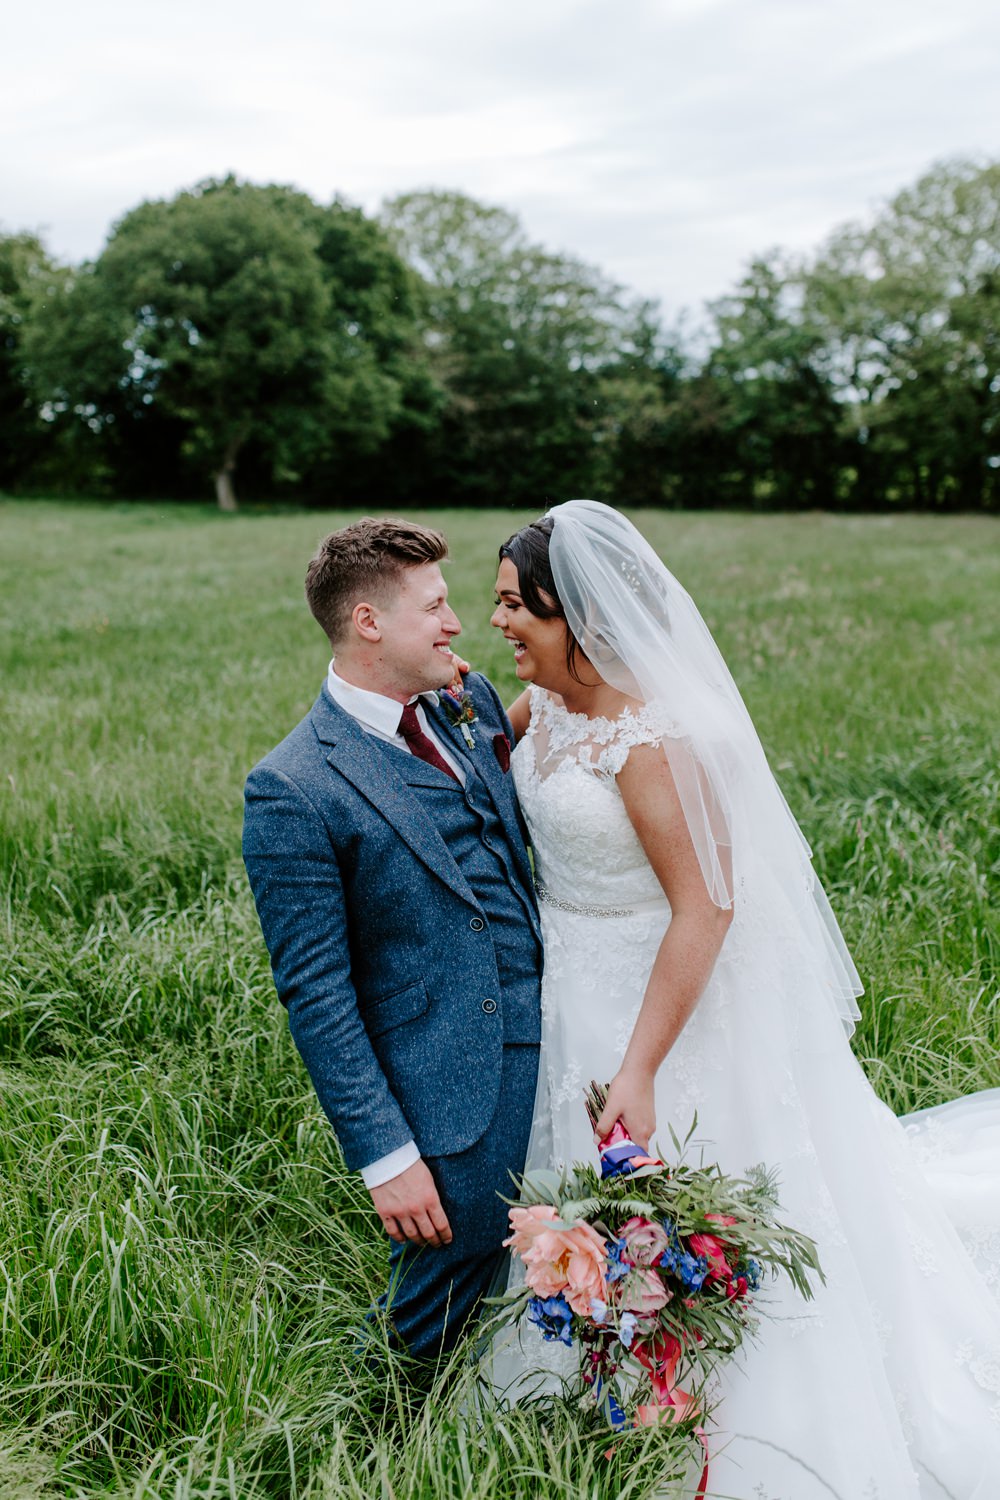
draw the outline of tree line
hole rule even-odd
[[[940,163],[865,224],[846,225],[810,258],[773,251],[753,261],[730,294],[709,305],[695,335],[664,326],[657,304],[630,295],[591,265],[532,243],[514,214],[453,192],[418,192],[394,197],[375,218],[338,199],[325,207],[291,188],[225,178],[131,210],[116,224],[96,261],[59,265],[31,232],[0,235],[0,487],[12,492],[184,498],[214,494],[225,510],[242,498],[395,508],[413,504],[541,506],[582,494],[633,505],[781,508],[996,510],[1000,493],[1000,163]]]

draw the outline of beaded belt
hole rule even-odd
[[[539,901],[566,912],[600,918],[623,918],[635,915],[634,909],[628,908],[605,907],[587,904],[570,902],[554,896],[542,884],[536,884],[535,890]]]

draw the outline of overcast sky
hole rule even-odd
[[[174,0],[51,0],[45,5],[11,7],[4,21],[0,221],[5,229],[41,228],[52,251],[73,261],[97,254],[114,219],[145,197],[164,197],[205,177],[233,171],[251,180],[293,183],[325,202],[337,193],[373,212],[384,196],[419,187],[452,187],[518,211],[533,238],[591,261],[639,292],[659,297],[669,315],[727,291],[750,256],[774,245],[809,250],[840,222],[865,215],[936,160],[954,154],[1000,157],[1000,4],[995,0],[511,0],[486,6],[471,0]]]

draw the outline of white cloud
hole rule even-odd
[[[133,0],[93,0],[88,8],[56,0],[7,19],[0,129],[15,146],[0,176],[0,209],[7,227],[44,226],[55,251],[74,258],[97,253],[111,221],[139,201],[232,169],[251,179],[293,182],[325,200],[337,191],[372,210],[383,196],[421,186],[457,187],[520,211],[532,235],[602,265],[609,273],[675,308],[724,293],[750,255],[777,244],[808,250],[842,219],[860,215],[944,154],[1000,153],[1000,114],[994,105],[1000,14],[987,0],[880,0],[630,0],[616,8],[590,0],[509,0],[505,7],[473,8],[464,0],[332,0],[246,0],[175,0],[171,7],[137,7]]]

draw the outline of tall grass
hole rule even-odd
[[[342,518],[299,514],[221,518],[209,510],[0,504],[3,699],[0,852],[0,1496],[231,1497],[643,1495],[651,1485],[649,1437],[620,1445],[610,1466],[601,1435],[582,1432],[564,1409],[506,1415],[474,1400],[471,1371],[459,1362],[438,1397],[418,1406],[352,1363],[353,1329],[383,1279],[383,1254],[365,1192],[344,1169],[286,1033],[238,856],[244,771],[308,710],[325,669],[325,647],[300,598],[304,563],[320,534]],[[801,819],[868,988],[855,1046],[878,1091],[899,1111],[1000,1082],[996,892],[998,862],[994,603],[1000,572],[996,525],[983,519],[684,516],[644,512],[639,523],[700,601],[741,683],[790,802]],[[513,695],[511,659],[488,625],[496,545],[527,516],[489,512],[440,515],[457,558],[449,576],[467,653]]]

